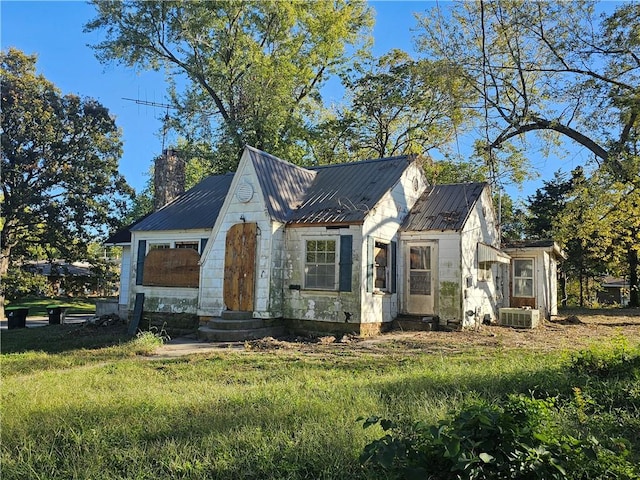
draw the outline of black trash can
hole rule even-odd
[[[5,310],[8,322],[8,329],[26,328],[26,319],[28,314],[29,308],[25,307],[7,307]]]
[[[47,307],[49,321],[49,325],[61,324],[61,322],[63,311],[63,307],[55,305],[51,305]]]

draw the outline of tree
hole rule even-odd
[[[3,86],[1,94],[2,203],[0,275],[4,276],[15,260],[27,254],[34,244],[69,260],[86,258],[87,246],[109,226],[115,226],[125,209],[127,198],[133,192],[118,171],[118,159],[121,154],[120,133],[107,109],[94,100],[73,95],[62,95],[54,85],[36,72],[36,57],[26,55],[14,48],[0,54],[0,78]],[[4,304],[4,298],[0,298],[0,309]]]
[[[171,83],[171,99],[179,108],[175,125],[187,141],[213,140],[218,170],[234,170],[243,147],[249,144],[290,160],[302,159],[306,153],[304,143],[311,130],[305,119],[321,103],[320,88],[329,76],[340,72],[349,62],[350,55],[358,55],[359,48],[367,46],[372,19],[366,4],[358,1],[337,0],[332,2],[285,2],[275,1],[211,2],[170,1],[94,2],[98,17],[86,25],[86,31],[103,31],[107,39],[93,46],[101,62],[114,61],[141,69],[166,69]]]
[[[640,123],[640,97],[637,92],[640,81],[640,3],[623,4],[599,23],[594,2],[527,2],[507,0],[490,2],[481,0],[456,4],[447,14],[437,11],[420,19],[425,32],[421,39],[421,48],[430,58],[465,65],[464,74],[482,100],[476,106],[483,114],[483,139],[477,142],[477,152],[489,165],[495,179],[506,172],[521,175],[530,168],[523,154],[532,147],[523,142],[529,132],[539,133],[544,153],[564,137],[592,152],[596,169],[609,172],[602,177],[622,184],[630,191],[640,188],[640,163],[636,148]],[[637,277],[637,265],[630,265],[631,278]]]

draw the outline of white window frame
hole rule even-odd
[[[513,271],[512,293],[514,297],[519,298],[535,298],[535,258],[513,258],[513,266],[512,273]],[[516,262],[530,262],[531,266],[531,276],[516,276]],[[526,295],[521,291],[516,291],[521,289],[519,287],[520,283],[519,280],[530,281],[531,283],[531,290],[530,295]]]
[[[492,262],[478,262],[478,282],[490,282],[493,276],[492,273]]]
[[[302,259],[303,269],[304,290],[324,291],[337,291],[339,286],[338,278],[339,274],[339,253],[340,251],[339,236],[318,236],[316,237],[305,237],[303,240],[303,249],[304,255]],[[308,253],[322,253],[316,249],[315,252],[308,252],[309,242],[334,242],[333,263],[329,262],[324,263],[318,262],[308,262]],[[312,285],[309,281],[308,272],[309,266],[315,266],[324,266],[333,265],[333,282],[331,286],[327,285]]]
[[[171,243],[169,242],[155,242],[153,243],[149,242],[148,245],[148,252],[155,249],[170,249],[171,247]]]
[[[190,239],[185,240],[159,241],[147,240],[147,253],[154,249],[165,249],[188,248],[193,248],[197,252],[201,254],[202,252],[200,251],[201,245],[200,240]]]

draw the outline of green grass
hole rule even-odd
[[[387,355],[344,351],[310,355],[293,351],[261,352],[224,351],[172,359],[156,359],[139,355],[158,345],[147,335],[131,339],[110,332],[93,336],[92,344],[73,326],[58,325],[23,331],[2,332],[2,433],[1,458],[3,479],[235,479],[239,478],[328,479],[385,478],[359,464],[358,457],[365,445],[382,434],[375,428],[364,430],[357,417],[375,415],[407,421],[420,420],[435,422],[470,398],[498,399],[515,392],[570,398],[576,385],[588,390],[581,377],[567,374],[568,355],[562,352],[544,355],[529,351],[471,351],[450,356],[414,353],[407,355],[400,349],[390,349]],[[628,424],[638,423],[639,414],[629,409]],[[624,388],[640,387],[635,379],[624,384]],[[34,335],[33,347],[27,349],[28,335]]]
[[[94,297],[36,297],[38,298],[28,297],[7,304],[6,307],[16,306],[29,307],[29,316],[48,316],[47,307],[51,305],[65,306],[68,307],[67,313],[85,314],[91,314],[96,312],[96,301],[101,299]]]

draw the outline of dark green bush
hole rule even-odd
[[[629,453],[628,445],[620,438],[613,441],[616,451],[602,445],[593,437],[582,440],[570,435],[562,434],[555,418],[558,412],[552,399],[534,399],[522,396],[512,396],[500,405],[492,405],[484,402],[469,404],[452,417],[433,425],[418,423],[406,426],[387,420],[372,417],[364,421],[364,428],[379,424],[385,432],[384,436],[366,446],[361,456],[363,464],[373,465],[401,478],[425,478],[437,480],[460,479],[500,479],[557,479],[580,478],[599,479],[612,478],[627,479],[638,478],[638,470],[625,459]]]

